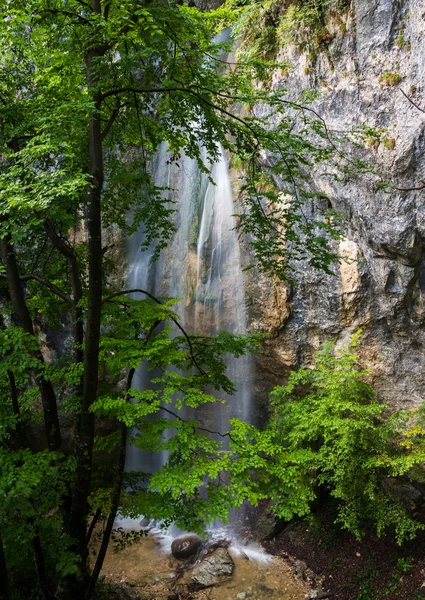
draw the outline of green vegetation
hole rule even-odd
[[[344,173],[352,167],[318,115],[307,107],[315,95],[307,94],[294,103],[272,90],[254,87],[253,79],[268,81],[276,65],[256,60],[241,62],[227,70],[221,69],[223,52],[230,50],[233,42],[214,43],[210,38],[240,16],[227,6],[205,14],[183,2],[116,0],[15,0],[2,6],[0,62],[0,298],[0,414],[0,595],[4,600],[34,597],[89,600],[93,595],[118,510],[129,516],[145,515],[198,530],[215,518],[225,519],[230,508],[282,493],[282,515],[307,513],[312,492],[307,490],[301,501],[292,498],[292,457],[277,458],[271,432],[262,433],[235,420],[232,427],[229,452],[195,421],[182,421],[168,408],[167,418],[158,416],[162,405],[197,407],[217,400],[209,391],[232,393],[235,385],[227,378],[225,357],[258,350],[259,336],[237,336],[222,332],[214,338],[187,335],[173,310],[174,300],[153,298],[142,289],[137,300],[120,283],[121,274],[114,272],[112,233],[131,234],[142,224],[146,233],[143,249],[155,245],[155,258],[173,234],[173,206],[152,179],[149,171],[159,145],[165,143],[174,162],[184,153],[197,161],[202,172],[209,172],[202,146],[210,162],[219,157],[221,147],[238,156],[246,171],[242,187],[244,207],[238,226],[251,237],[260,268],[288,281],[298,259],[331,273],[335,257],[330,240],[340,238],[331,219],[308,221],[301,211],[303,201],[316,195],[308,190],[305,171],[318,164],[336,163]],[[154,475],[124,472],[126,446],[130,440],[142,449],[169,452],[169,462]],[[131,389],[132,373],[143,360],[153,374],[150,389]],[[88,545],[93,526],[103,521],[101,547],[89,570]],[[260,101],[266,109],[261,118],[250,109]],[[230,487],[222,485],[221,472],[229,472]],[[56,331],[65,331],[58,348]],[[262,157],[272,157],[266,169]],[[249,107],[241,117],[240,106]],[[170,335],[176,326],[180,335]]]
[[[260,269],[288,282],[298,260],[331,273],[336,258],[331,241],[340,237],[331,212],[316,222],[304,218],[302,202],[317,195],[309,191],[306,172],[319,163],[343,175],[366,166],[346,157],[320,117],[307,106],[316,96],[307,92],[296,103],[285,99],[281,92],[253,86],[253,80],[267,82],[278,65],[251,57],[224,71],[221,58],[233,42],[214,43],[211,39],[245,12],[229,5],[205,14],[183,2],[116,0],[15,0],[2,6],[0,62],[0,356],[0,465],[0,595],[2,599],[91,600],[119,509],[123,515],[151,517],[199,531],[216,517],[226,520],[229,508],[273,498],[277,513],[286,518],[309,513],[317,485],[327,485],[341,503],[340,520],[358,534],[363,518],[374,518],[379,530],[395,524],[399,538],[412,536],[418,526],[378,486],[381,471],[407,473],[406,456],[412,469],[422,458],[420,446],[404,447],[406,457],[388,438],[396,420],[381,422],[382,410],[354,370],[348,353],[341,364],[328,350],[320,354],[316,379],[303,371],[292,377],[311,385],[313,394],[288,404],[295,380],[274,392],[275,413],[271,427],[263,432],[235,419],[223,437],[230,442],[228,450],[195,421],[180,419],[170,406],[195,408],[217,399],[209,391],[232,393],[235,385],[226,377],[226,357],[259,350],[261,337],[220,333],[215,337],[185,334],[173,309],[175,300],[123,289],[114,268],[112,232],[132,233],[142,225],[146,233],[143,249],[155,245],[155,258],[173,236],[173,206],[151,178],[151,163],[161,143],[166,144],[173,162],[184,152],[205,172],[223,149],[238,156],[245,169],[241,188],[244,207],[238,223],[242,232],[249,234]],[[126,446],[130,441],[143,450],[168,451],[169,461],[155,474],[124,472]],[[141,391],[131,388],[132,375],[142,360],[152,373],[151,386]],[[100,550],[89,568],[88,547],[94,525],[103,522]],[[317,426],[308,436],[300,405]],[[353,481],[353,467],[361,459],[359,471],[365,490]],[[335,426],[319,407],[325,398]],[[67,333],[58,348],[54,332],[63,330]],[[251,107],[261,102],[265,110],[260,118]],[[422,429],[407,439],[412,443],[422,436]],[[222,472],[228,473],[228,485],[223,485]],[[360,390],[369,403],[359,399]]]
[[[341,17],[349,7],[349,3],[345,0],[291,0],[287,1],[277,0],[268,0],[264,2],[253,1],[244,3],[245,11],[239,26],[243,34],[243,40],[239,53],[242,58],[253,58],[262,59],[273,58],[281,45],[293,44],[302,52],[307,51],[314,58],[320,50],[325,49],[334,36],[329,32],[328,24],[331,19],[336,21],[342,34],[346,32],[346,24]],[[242,3],[237,0],[233,0],[233,5],[238,6]]]
[[[355,600],[375,600],[376,594],[374,588],[374,580],[379,573],[372,567],[371,562],[372,561],[368,561],[368,564],[353,577],[353,583],[358,586],[360,590],[356,596]]]
[[[398,541],[411,538],[424,526],[415,521],[405,509],[398,498],[387,491],[384,482],[386,477],[410,476],[418,469],[424,459],[424,433],[419,412],[414,426],[409,422],[412,414],[399,412],[386,417],[386,405],[379,404],[371,387],[365,380],[367,373],[356,368],[356,348],[359,338],[356,334],[349,347],[336,352],[332,344],[325,344],[317,356],[315,369],[301,369],[291,375],[286,386],[276,388],[272,395],[274,410],[271,426],[274,442],[279,444],[284,452],[292,454],[298,502],[304,509],[310,491],[323,486],[338,503],[337,522],[360,538],[365,523],[373,523],[378,535],[387,530],[394,531]],[[284,503],[285,499],[281,496],[277,505]],[[416,472],[416,477],[424,474]]]
[[[384,85],[386,86],[393,87],[399,84],[402,80],[402,76],[398,73],[389,72],[385,72],[382,76],[379,77],[379,81]]]
[[[382,143],[387,150],[394,150],[396,145],[396,140],[393,138],[385,138]]]

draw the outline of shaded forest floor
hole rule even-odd
[[[406,543],[401,547],[388,535],[377,536],[371,532],[366,534],[361,542],[356,541],[353,535],[343,531],[333,523],[336,515],[333,506],[322,506],[312,519],[292,523],[274,538],[263,543],[266,550],[271,553],[289,559],[294,563],[301,576],[308,577],[309,570],[313,571],[322,582],[323,589],[329,592],[329,600],[425,600],[425,532],[421,532],[415,540]],[[425,519],[424,513],[421,520]],[[302,573],[307,566],[307,571]]]

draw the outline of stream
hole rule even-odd
[[[268,556],[263,552],[253,561],[243,556],[241,548],[229,548],[235,564],[234,575],[230,578],[225,580],[218,586],[185,595],[187,575],[175,582],[175,570],[180,563],[171,556],[169,544],[164,544],[164,540],[150,534],[136,543],[116,551],[111,543],[105,559],[102,573],[107,583],[119,583],[121,587],[128,588],[141,600],[169,600],[176,592],[181,594],[181,598],[191,598],[198,600],[241,600],[245,598],[253,600],[304,600],[308,590],[306,584],[295,578],[291,569],[282,559]]]

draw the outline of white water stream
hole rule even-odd
[[[184,156],[177,161],[170,161],[164,144],[157,155],[154,167],[155,182],[157,186],[170,188],[170,198],[176,202],[176,232],[167,248],[156,263],[151,263],[152,252],[139,252],[144,235],[143,228],[130,240],[130,256],[129,287],[144,289],[155,295],[181,298],[175,309],[185,330],[191,334],[213,335],[222,330],[241,334],[246,333],[247,323],[244,282],[234,214],[235,210],[227,161],[222,149],[218,161],[211,166],[211,176],[215,185],[199,169],[195,161]],[[238,382],[236,392],[232,397],[220,392],[219,398],[227,401],[204,405],[195,411],[184,410],[181,415],[194,417],[213,431],[228,431],[230,418],[237,417],[249,422],[252,414],[252,362],[249,356],[237,358],[229,356],[227,374],[232,381]],[[153,473],[165,463],[167,455],[143,452],[130,445],[127,454],[127,469]],[[146,390],[153,375],[148,372],[146,364],[142,363],[134,375],[132,386]],[[152,523],[147,527],[162,540],[161,544],[169,550],[172,537],[181,533],[172,529],[161,533],[156,524]],[[268,560],[259,545],[243,546],[243,553],[259,560]],[[240,552],[240,546],[231,532],[216,529],[211,536],[232,538],[234,553]],[[130,529],[140,529],[139,521],[118,518],[117,526]]]

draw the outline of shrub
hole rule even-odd
[[[303,368],[291,374],[287,385],[275,388],[272,394],[273,415],[270,424],[275,440],[286,453],[304,451],[304,462],[297,466],[310,474],[312,485],[325,487],[338,502],[338,513],[337,522],[360,538],[366,522],[373,523],[378,535],[388,528],[394,530],[398,542],[414,537],[417,530],[424,527],[410,516],[398,499],[387,491],[383,483],[386,477],[409,474],[413,466],[424,460],[423,445],[423,431],[418,424],[408,427],[410,414],[397,412],[386,418],[386,405],[379,403],[373,389],[365,380],[367,372],[358,368],[356,350],[359,338],[356,333],[347,347],[336,353],[333,343],[326,343],[316,357],[316,367],[312,369]]]

